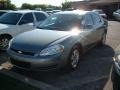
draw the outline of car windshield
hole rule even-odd
[[[19,20],[22,15],[23,14],[17,13],[6,13],[0,17],[0,23],[5,24],[16,25],[17,24]]]
[[[77,26],[81,27],[80,26],[80,23],[82,16],[75,14],[54,14],[52,15],[46,19],[43,23],[38,26],[39,29],[44,29],[57,30],[66,31],[64,30],[69,30],[74,27]]]

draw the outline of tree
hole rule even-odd
[[[8,10],[12,10],[16,9],[16,6],[13,4],[12,4],[10,0],[1,0],[0,2],[2,5],[2,7],[0,7],[1,9]]]
[[[62,9],[65,10],[69,8],[71,8],[71,3],[66,0],[64,1],[66,2],[62,3]]]
[[[32,5],[27,3],[23,3],[25,4],[22,4],[21,9],[32,9]]]
[[[22,4],[21,9],[33,9],[40,8],[45,11],[46,11],[47,8],[58,9],[62,9],[60,7],[49,5],[42,4],[38,4],[32,5],[27,3],[23,3],[25,4]]]
[[[35,4],[37,5],[33,5],[32,8],[33,9],[38,8],[42,8],[40,9],[45,10],[47,7],[47,5],[43,4]]]

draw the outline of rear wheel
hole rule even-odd
[[[0,50],[3,50],[4,51],[8,48],[9,42],[10,41],[12,37],[8,36],[4,35],[6,36],[0,36]]]
[[[68,59],[68,65],[69,69],[76,69],[78,66],[80,58],[80,48],[78,46],[74,46],[73,49],[72,49]]]

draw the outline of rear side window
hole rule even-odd
[[[34,13],[37,21],[42,21],[46,19],[48,17],[43,13],[36,12]]]
[[[100,24],[102,21],[99,15],[95,14],[92,14],[92,19],[93,17],[94,24]]]
[[[34,21],[33,14],[32,13],[29,13],[25,14],[21,20],[22,21],[24,21],[26,23],[33,23]]]
[[[92,18],[90,14],[86,14],[88,15],[85,15],[85,18],[83,22],[84,22],[84,28],[89,30],[93,28],[93,22]]]

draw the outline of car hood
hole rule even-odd
[[[11,25],[3,24],[0,23],[0,29],[6,29],[11,27],[15,25]]]
[[[37,51],[39,50],[39,51],[44,48],[51,44],[52,43],[64,37],[71,36],[71,34],[66,31],[59,31],[45,30],[35,29],[35,30],[27,32],[24,33],[17,36],[12,40],[11,44],[11,48],[13,48],[19,50],[27,50],[27,51],[29,50],[32,51],[30,50],[35,51],[33,50]]]

